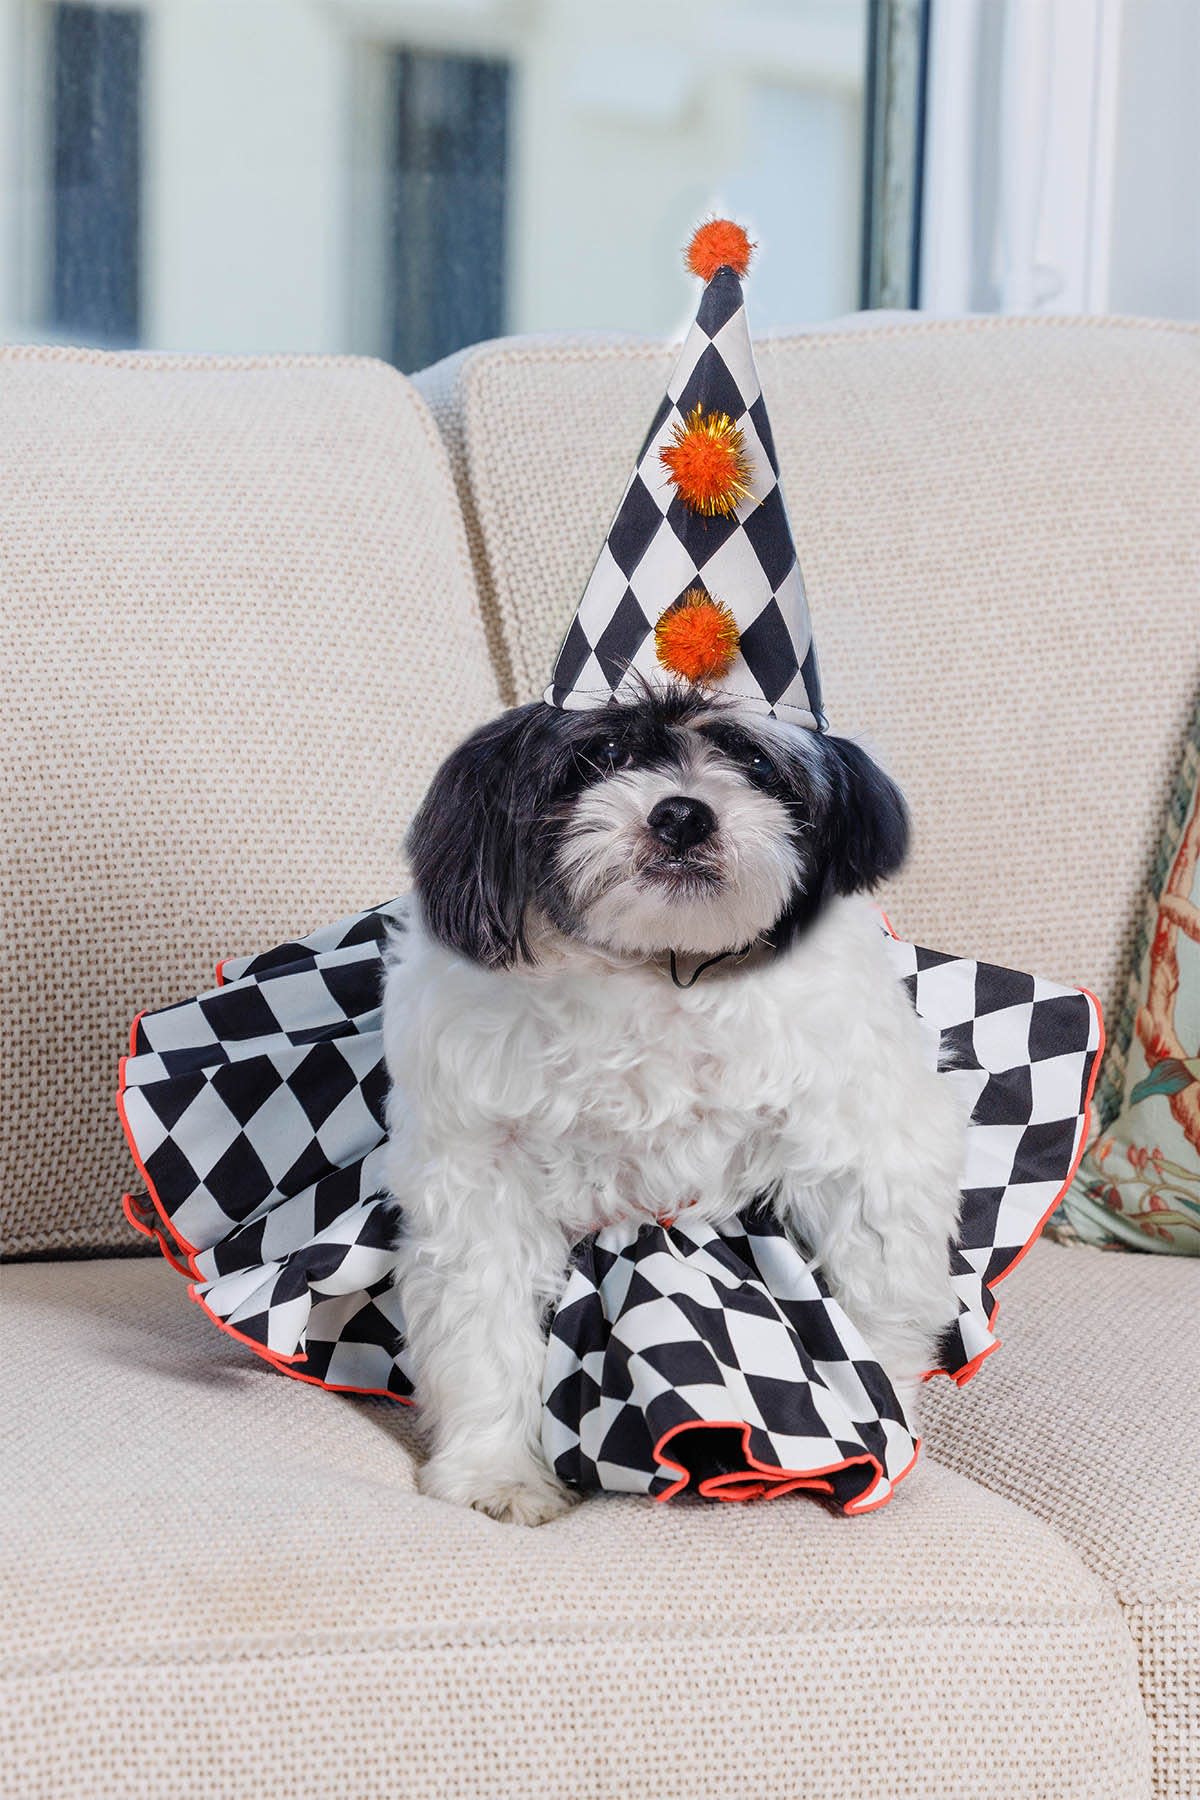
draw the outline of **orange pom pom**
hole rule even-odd
[[[716,219],[702,224],[694,233],[685,256],[689,270],[707,283],[720,267],[730,267],[740,278],[746,274],[754,247],[743,227],[730,220]]]
[[[694,683],[716,681],[726,673],[738,653],[740,634],[732,612],[700,588],[693,588],[664,611],[655,626],[655,645],[659,662],[666,669]]]
[[[705,412],[697,405],[683,422],[676,421],[669,444],[660,451],[660,458],[680,496],[691,509],[709,516],[733,514],[739,501],[750,494],[750,471],[742,432],[725,413]]]

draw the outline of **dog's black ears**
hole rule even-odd
[[[531,803],[522,746],[540,702],[505,713],[479,729],[452,753],[439,769],[410,827],[406,843],[428,930],[444,945],[476,962],[492,968],[504,968],[529,955],[524,932],[529,885],[528,842]]]
[[[859,745],[845,739],[825,738],[824,742],[832,784],[832,797],[826,820],[826,892],[844,895],[869,890],[899,871],[907,852],[909,836],[908,812],[900,790]]]

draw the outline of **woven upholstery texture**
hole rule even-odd
[[[1051,1524],[1118,1598],[1138,1652],[1142,1693],[1152,1730],[1156,1800],[1191,1800],[1200,1793],[1200,1499],[1196,1480],[1200,1425],[1200,1270],[1193,1260],[1043,1244],[999,1288],[998,1335],[1003,1345],[971,1386],[959,1392],[935,1382],[927,1391],[927,1445],[939,1460]]]
[[[412,376],[412,383],[426,403],[444,442],[454,477],[472,569],[480,599],[485,638],[504,706],[515,703],[515,686],[509,641],[497,607],[487,561],[487,549],[469,482],[462,478],[466,454],[464,417],[460,404],[459,374],[465,361],[477,352],[469,347]]]
[[[0,561],[6,701],[0,721],[4,1045],[21,1070],[19,1102],[0,1121],[4,1250],[13,1253],[129,1245],[118,1201],[130,1170],[113,1105],[116,1065],[135,1009],[165,1004],[208,985],[218,956],[259,948],[402,889],[402,831],[435,765],[464,731],[500,705],[482,640],[464,534],[443,448],[424,404],[404,378],[380,364],[348,359],[220,360],[40,350],[0,352]]]
[[[281,1377],[214,1332],[167,1268],[140,1260],[11,1267],[4,1272],[3,1347],[11,1415],[0,1539],[6,1607],[0,1751],[7,1800],[214,1795],[499,1800],[566,1791],[582,1800],[667,1792],[714,1800],[736,1793],[829,1800],[870,1792],[901,1800],[1131,1800],[1148,1795],[1148,1749],[1130,1642],[1112,1598],[1050,1529],[963,1478],[931,1465],[881,1514],[847,1521],[798,1496],[746,1508],[596,1499],[538,1532],[509,1527],[414,1494],[410,1414],[392,1402],[340,1400]]]
[[[762,341],[755,347],[812,612],[830,726],[871,744],[906,789],[914,817],[914,853],[887,900],[898,930],[921,941],[1090,985],[1108,1007],[1122,993],[1143,886],[1200,679],[1200,544],[1194,526],[1200,479],[1200,328],[1118,320],[995,319],[907,324]],[[490,578],[482,600],[507,642],[516,699],[540,693],[666,380],[674,353],[658,344],[544,342],[483,346],[428,377],[442,419],[459,412],[449,442]]]

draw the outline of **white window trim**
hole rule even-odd
[[[1124,0],[1004,0],[933,0],[928,74],[920,293],[922,309],[945,315],[977,311],[1061,313],[1106,311],[1110,278],[1119,47]]]

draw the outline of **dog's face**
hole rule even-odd
[[[480,963],[501,968],[526,958],[538,925],[547,922],[565,936],[599,949],[640,956],[674,952],[712,955],[768,940],[781,948],[815,916],[826,898],[871,887],[899,867],[907,840],[906,814],[898,790],[857,746],[680,690],[647,694],[636,703],[568,713],[540,702],[512,711],[478,731],[453,753],[437,774],[410,831],[409,849],[427,923],[438,939]]]

